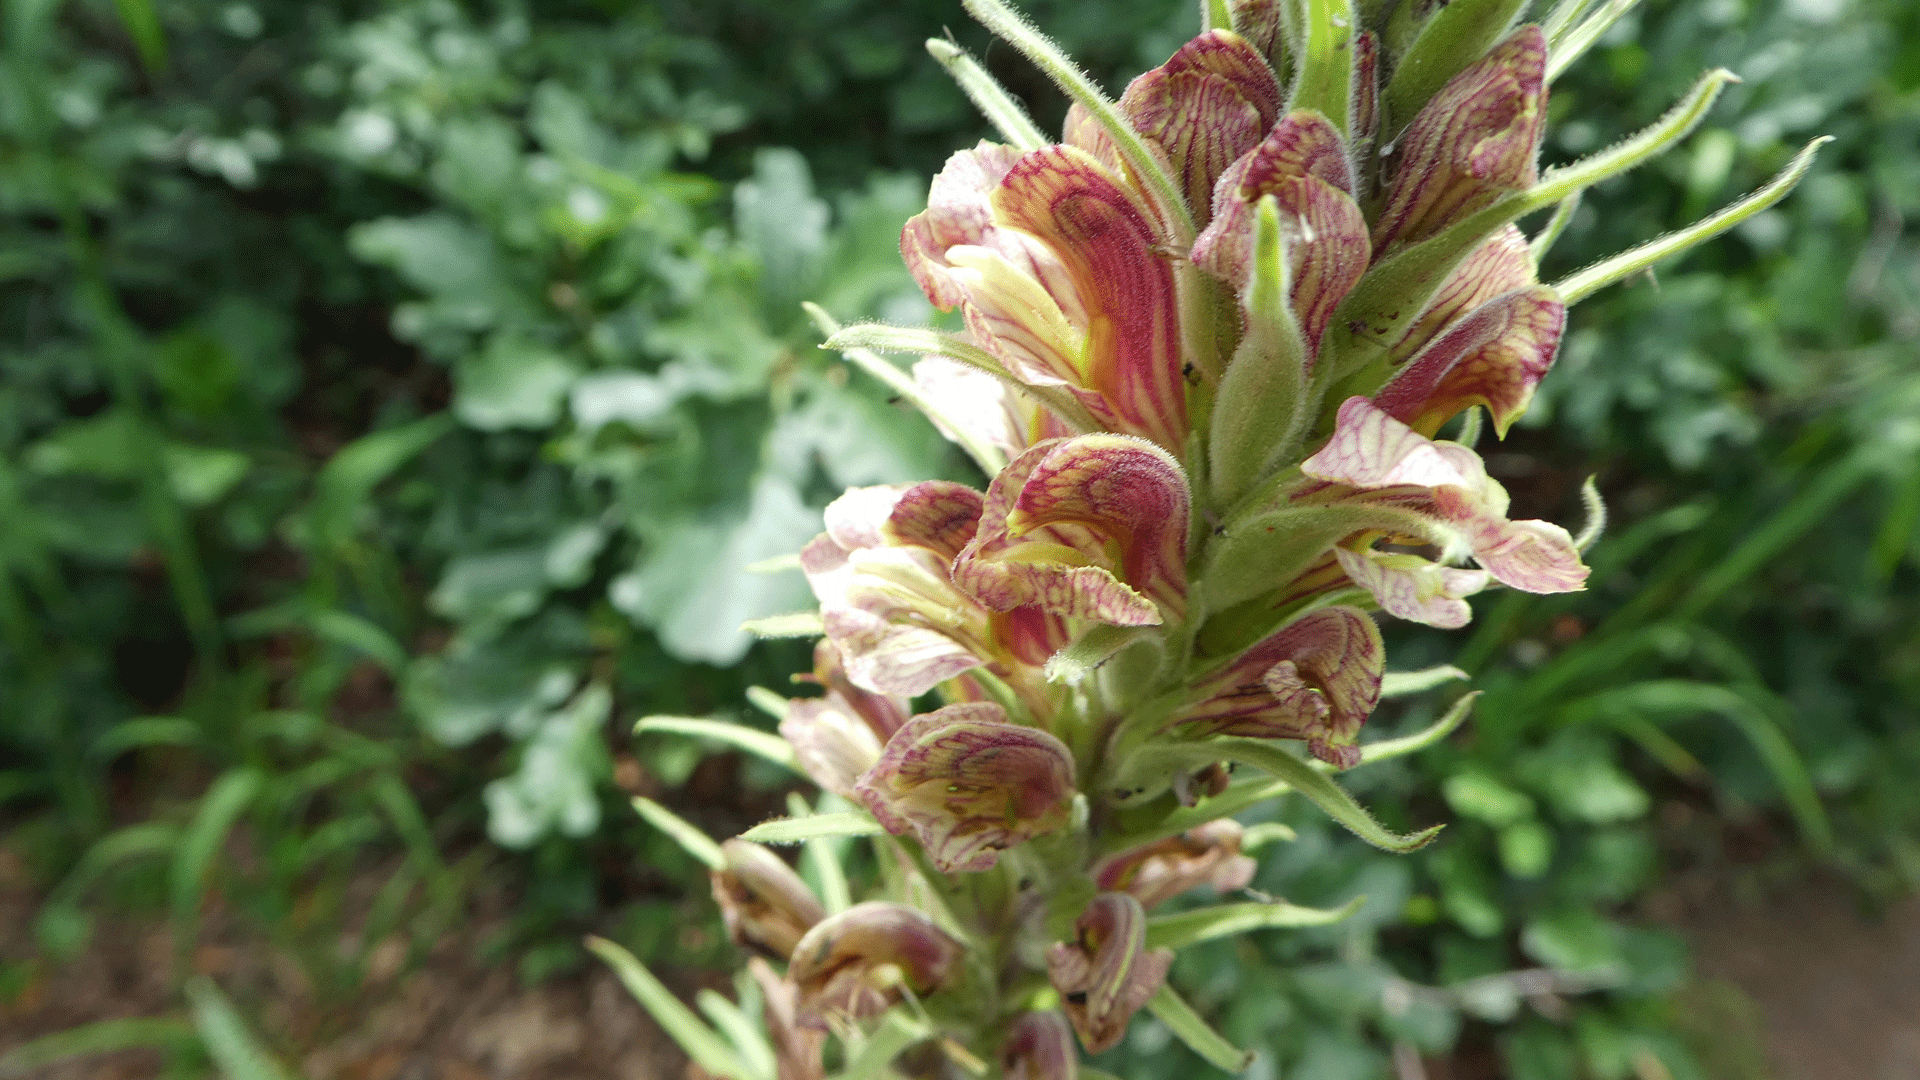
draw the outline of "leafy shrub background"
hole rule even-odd
[[[207,889],[244,897],[266,926],[380,852],[402,852],[385,917],[429,941],[477,874],[532,868],[515,946],[529,976],[577,961],[573,931],[614,920],[630,939],[688,963],[724,958],[675,952],[672,918],[705,915],[684,858],[626,817],[613,782],[627,720],[652,711],[744,713],[746,686],[778,686],[805,661],[800,643],[751,646],[738,624],[807,603],[799,578],[776,565],[817,529],[817,509],[846,485],[967,472],[926,426],[822,352],[797,303],[911,323],[930,314],[898,264],[894,237],[945,154],[987,133],[919,46],[950,29],[1054,126],[1064,105],[1005,50],[990,50],[953,2],[504,4],[69,3],[7,4],[0,108],[0,810],[50,892],[37,927],[47,958],[84,947],[89,913],[111,901],[166,906],[188,937]],[[1743,75],[1686,149],[1591,197],[1548,262],[1549,279],[1753,188],[1813,133],[1838,136],[1793,198],[1705,251],[1583,305],[1531,418],[1489,462],[1533,514],[1574,517],[1578,481],[1596,470],[1616,514],[1585,595],[1484,601],[1468,635],[1398,634],[1396,665],[1459,659],[1486,692],[1467,738],[1358,782],[1389,817],[1455,821],[1447,841],[1411,860],[1375,856],[1291,807],[1271,807],[1300,837],[1268,848],[1260,887],[1307,904],[1370,897],[1353,923],[1220,946],[1176,973],[1270,1069],[1310,1079],[1385,1075],[1390,1048],[1495,1043],[1515,1077],[1626,1076],[1650,1052],[1678,1076],[1700,1075],[1669,996],[1685,977],[1684,950],[1634,918],[1635,904],[1680,859],[1652,814],[1669,803],[1779,823],[1799,862],[1833,861],[1875,896],[1920,884],[1920,614],[1915,587],[1920,537],[1920,254],[1906,226],[1920,211],[1920,16],[1892,0],[1715,1],[1637,11],[1554,89],[1555,160],[1602,145],[1648,120],[1706,65]],[[1116,89],[1191,33],[1191,4],[1031,4],[1033,17]],[[1124,1075],[1180,1075],[1202,1066],[1143,1026],[1113,1064]],[[676,790],[697,766],[694,752],[648,742],[631,761],[644,785]],[[1556,1021],[1529,1009],[1506,972],[1556,970],[1573,1008]],[[778,781],[723,761],[741,806],[776,798]],[[235,829],[270,855],[244,867],[220,856]],[[608,858],[642,868],[614,875],[630,902],[608,904]],[[459,860],[483,836],[518,853]],[[319,962],[350,988],[361,960]]]

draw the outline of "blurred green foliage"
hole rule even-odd
[[[578,957],[553,931],[602,919],[609,852],[644,899],[619,918],[626,941],[673,956],[672,919],[705,909],[672,897],[693,866],[621,812],[610,779],[628,721],[648,711],[743,714],[742,691],[805,666],[799,643],[749,646],[740,621],[806,605],[799,577],[777,570],[842,486],[967,472],[924,424],[819,352],[797,303],[812,298],[840,318],[927,319],[893,244],[944,155],[986,133],[919,45],[950,30],[1055,127],[1064,104],[949,2],[850,0],[498,4],[8,0],[0,15],[0,814],[51,890],[36,927],[50,958],[83,946],[90,911],[114,899],[165,906],[189,938],[204,895],[218,890],[279,929],[303,892],[341,910],[341,880],[374,853],[394,853],[375,916],[429,943],[494,856],[468,857],[483,829],[530,870],[517,934],[531,975]],[[1386,1076],[1394,1047],[1493,1046],[1521,1080],[1632,1076],[1649,1053],[1676,1077],[1701,1076],[1669,993],[1686,978],[1684,949],[1635,917],[1663,870],[1695,859],[1658,820],[1674,805],[1767,821],[1880,896],[1920,885],[1920,378],[1920,247],[1905,224],[1920,218],[1920,15],[1893,0],[1713,0],[1634,13],[1554,89],[1555,161],[1601,146],[1650,119],[1707,65],[1743,76],[1686,149],[1589,198],[1546,265],[1547,280],[1725,202],[1764,179],[1809,135],[1837,135],[1799,193],[1717,244],[1582,306],[1531,417],[1488,461],[1532,516],[1576,517],[1578,481],[1595,470],[1616,514],[1586,594],[1483,601],[1470,635],[1398,634],[1395,666],[1457,660],[1485,691],[1469,734],[1426,756],[1356,776],[1363,798],[1399,824],[1453,821],[1445,841],[1411,859],[1380,856],[1289,806],[1266,808],[1300,837],[1265,849],[1261,889],[1315,905],[1370,897],[1356,921],[1194,949],[1174,976],[1270,1074],[1325,1080]],[[1159,61],[1193,29],[1191,3],[1032,5],[1029,13],[1109,86]],[[1204,1066],[1143,1022],[1109,1068],[1128,1076],[1187,1075]],[[679,790],[696,763],[651,741],[637,763],[643,785]],[[350,990],[363,960],[303,953],[328,984]],[[1380,728],[1429,719],[1417,706]]]

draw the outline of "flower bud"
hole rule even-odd
[[[1078,1056],[1073,1044],[1073,1033],[1064,1017],[1058,1012],[1025,1012],[1011,1024],[999,1054],[1003,1080],[1076,1080],[1078,1073]]]
[[[1107,892],[1095,897],[1075,924],[1075,939],[1050,946],[1046,958],[1049,979],[1062,998],[1062,1007],[1088,1053],[1100,1053],[1119,1042],[1132,1015],[1155,994],[1163,983],[1174,954],[1168,948],[1147,949],[1145,945],[1145,913],[1139,901],[1125,893]]]
[[[913,718],[890,739],[879,761],[855,784],[855,795],[889,832],[898,835],[912,829],[934,864],[945,873],[991,869],[1001,850],[1064,826],[1069,816],[1074,788],[1074,764],[1068,747],[1048,732],[1008,722],[1000,705],[965,702]]]
[[[1546,39],[1538,25],[1521,27],[1453,79],[1421,109],[1398,142],[1399,165],[1374,231],[1375,256],[1424,238],[1486,206],[1505,193],[1530,188],[1538,179],[1537,160],[1546,114]]]
[[[1230,31],[1214,29],[1197,37],[1178,50],[1167,63],[1134,79],[1118,104],[1135,129],[1164,149],[1199,226],[1211,216],[1214,184],[1228,165],[1262,138],[1278,114],[1284,95],[1264,57],[1248,42]]]
[[[1357,732],[1378,701],[1384,666],[1384,647],[1373,621],[1357,609],[1339,606],[1317,610],[1287,625],[1195,685],[1195,692],[1206,697],[1174,720],[1192,733],[1274,738],[1304,739],[1315,756],[1346,769],[1358,763]]]
[[[1180,834],[1111,857],[1093,870],[1097,885],[1104,891],[1123,891],[1135,897],[1145,910],[1198,886],[1206,885],[1223,894],[1249,885],[1258,866],[1252,858],[1240,854],[1243,828],[1231,819],[1220,819]]]
[[[783,960],[789,956],[802,936],[825,916],[824,909],[804,881],[779,857],[761,845],[731,838],[720,845],[726,860],[726,868],[710,872],[711,887],[729,936],[735,944]]]
[[[855,905],[816,924],[795,946],[787,977],[798,990],[798,1021],[809,1026],[824,1027],[829,1015],[858,1020],[877,1015],[902,997],[903,987],[924,995],[946,983],[964,947],[919,910],[898,903],[871,901]]]
[[[1154,625],[1185,611],[1186,533],[1190,497],[1185,474],[1171,454],[1141,439],[1105,434],[1041,442],[1008,465],[989,487],[976,536],[953,562],[954,581],[988,608],[1004,612],[1027,604],[1061,616],[1125,625]]]

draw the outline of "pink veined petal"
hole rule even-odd
[[[965,951],[961,943],[939,928],[928,915],[904,904],[870,901],[856,904],[817,923],[796,945],[786,979],[798,989],[797,1017],[802,1025],[826,1028],[834,1015],[859,1020],[879,1014],[903,996],[901,983],[920,994],[931,993],[946,982]]]
[[[1300,464],[1304,475],[1367,490],[1399,486],[1435,487],[1444,485],[1468,486],[1474,481],[1432,441],[1385,412],[1366,399],[1356,396],[1344,402],[1337,414],[1334,434],[1321,449]]]
[[[949,311],[964,298],[951,280],[944,252],[957,245],[980,244],[990,236],[993,226],[989,196],[1021,154],[1013,148],[983,141],[973,149],[954,153],[932,183],[926,210],[910,219],[902,231],[901,250],[908,268],[934,306]]]
[[[1504,192],[1527,189],[1537,181],[1537,159],[1546,111],[1545,65],[1549,48],[1538,25],[1523,26],[1452,80],[1421,109],[1400,139],[1400,163],[1374,231],[1376,258],[1394,247],[1416,242],[1494,201]]]
[[[1162,608],[1178,615],[1185,607],[1185,545],[1190,496],[1183,472],[1171,455],[1146,441],[1117,435],[1089,435],[1040,443],[1009,464],[989,487],[978,533],[953,564],[954,581],[990,609],[1005,611],[1030,604],[1057,615],[1125,625],[1153,625],[1163,621]]]
[[[1145,948],[1145,914],[1140,902],[1126,893],[1109,892],[1097,895],[1075,924],[1075,939],[1050,946],[1046,958],[1049,980],[1063,998],[1063,1008],[1088,1053],[1100,1053],[1119,1042],[1132,1015],[1153,996],[1163,982],[1173,956],[1169,948]]]
[[[1358,609],[1336,606],[1314,611],[1282,628],[1194,686],[1199,702],[1176,716],[1174,723],[1202,733],[1306,740],[1313,755],[1344,768],[1358,763],[1358,731],[1378,702],[1384,665],[1384,647],[1375,623]]]
[[[1074,762],[1070,751],[1053,734],[1007,722],[1004,710],[994,703],[962,703],[913,718],[890,739],[878,762],[857,781],[854,794],[889,832],[899,835],[912,829],[936,866],[944,872],[987,870],[995,864],[999,851],[1065,825],[1074,791]]]
[[[790,699],[786,716],[779,725],[780,734],[792,747],[804,771],[824,789],[850,798],[855,780],[879,759],[882,743],[870,726],[834,695],[823,698]]]
[[[1181,47],[1166,64],[1134,79],[1118,104],[1122,112],[1139,133],[1159,143],[1176,171],[1198,224],[1204,225],[1211,212],[1211,198],[1216,180],[1232,161],[1259,141],[1277,115],[1284,94],[1264,57],[1248,42],[1227,30],[1209,30]]]
[[[1379,40],[1375,32],[1363,30],[1353,36],[1353,73],[1351,89],[1351,122],[1350,139],[1356,143],[1370,143],[1378,136],[1379,118]]]
[[[1462,319],[1405,366],[1372,398],[1377,406],[1414,429],[1430,436],[1452,417],[1475,404],[1487,407],[1499,434],[1503,436],[1512,421],[1525,411],[1537,385],[1551,367],[1565,322],[1565,305],[1551,288],[1534,286],[1496,297]]]
[[[1425,309],[1388,353],[1388,362],[1395,366],[1414,356],[1455,323],[1495,297],[1537,284],[1532,255],[1528,242],[1517,226],[1509,224],[1496,232],[1476,248],[1448,275]]]
[[[891,544],[923,547],[951,561],[973,537],[980,519],[983,497],[980,492],[955,482],[935,480],[912,485],[900,493],[880,531]]]
[[[1158,249],[1162,241],[1147,210],[1094,158],[1070,147],[1058,146],[1028,153],[1013,168],[992,197],[997,220],[1040,239],[1065,268],[1084,311],[1085,344],[1076,364],[1078,385],[1095,397],[1091,402],[1120,430],[1147,437],[1176,452],[1182,449],[1186,426],[1178,309],[1171,268]]]
[[[1078,1073],[1078,1055],[1073,1042],[1073,1031],[1064,1017],[1058,1012],[1024,1012],[1009,1027],[999,1054],[1003,1080],[1076,1080]]]
[[[1334,551],[1340,565],[1357,585],[1368,590],[1386,613],[1406,620],[1446,629],[1458,629],[1471,620],[1471,607],[1462,599],[1483,590],[1493,579],[1487,571],[1446,567],[1415,555],[1352,551],[1338,546]]]

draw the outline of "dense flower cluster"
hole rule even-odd
[[[948,45],[937,49],[1007,137],[953,155],[900,239],[905,262],[935,308],[960,313],[961,333],[850,327],[829,345],[921,353],[906,394],[982,465],[985,491],[944,480],[849,490],[799,559],[820,605],[813,696],[788,701],[780,730],[799,766],[879,831],[885,899],[830,910],[777,856],[742,840],[723,846],[712,882],[734,939],[788,965],[784,978],[756,961],[783,1079],[822,1076],[819,1031],[910,1012],[917,1036],[1021,1078],[1075,1076],[1070,1031],[1091,1054],[1115,1045],[1135,1011],[1148,1006],[1217,1063],[1230,1063],[1163,983],[1173,953],[1154,939],[1150,909],[1199,886],[1230,893],[1251,881],[1231,762],[1273,773],[1372,842],[1405,850],[1432,834],[1391,835],[1324,776],[1368,760],[1360,732],[1382,696],[1386,654],[1375,613],[1444,628],[1467,623],[1470,597],[1495,585],[1547,594],[1584,587],[1580,543],[1558,524],[1509,518],[1508,496],[1472,447],[1480,409],[1503,436],[1552,365],[1569,301],[1665,252],[1634,253],[1554,288],[1536,280],[1537,258],[1557,226],[1530,242],[1513,222],[1559,204],[1683,136],[1725,79],[1715,72],[1657,126],[1596,158],[1542,175],[1538,165],[1551,76],[1605,24],[1514,25],[1520,4],[1433,5],[1388,42],[1345,6],[1235,0],[1227,15],[1108,102],[1028,27],[991,0],[973,0],[981,18],[1057,78],[1075,101],[1058,144],[1044,141],[1005,95]],[[1253,925],[1286,905],[1226,905],[1217,926]],[[1464,412],[1461,439],[1438,438]],[[938,1074],[938,1054],[907,1072]]]

